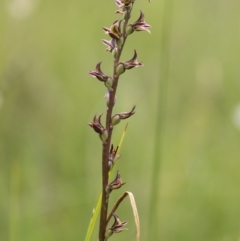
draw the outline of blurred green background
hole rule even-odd
[[[240,0],[190,0],[172,1],[155,0],[150,4],[145,0],[137,0],[132,18],[134,22],[138,17],[140,9],[144,11],[147,23],[152,24],[151,35],[142,32],[132,35],[127,43],[122,60],[130,59],[135,48],[138,52],[138,60],[144,62],[145,66],[128,72],[121,77],[115,112],[129,111],[135,103],[138,111],[129,121],[129,128],[124,142],[118,167],[126,184],[122,189],[115,192],[111,200],[111,205],[124,190],[133,191],[137,202],[140,216],[142,240],[187,241],[227,241],[240,240],[240,33]],[[102,70],[110,75],[112,70],[111,55],[105,51],[100,39],[108,39],[101,28],[110,26],[116,18],[114,14],[116,7],[114,1],[50,0],[0,0],[0,192],[0,226],[1,240],[18,241],[49,241],[84,240],[91,214],[100,194],[101,176],[101,144],[96,135],[87,125],[96,113],[104,112],[106,108],[104,100],[105,86],[87,74],[88,70],[94,69],[97,62],[102,61]],[[129,231],[113,236],[112,240],[134,240],[135,230],[130,205],[125,200],[118,213],[122,221],[129,220]],[[158,188],[154,191],[157,204],[155,220],[151,220],[150,203],[153,166],[155,162],[161,162],[159,169],[154,172],[158,174]],[[119,124],[114,132],[113,143],[117,145],[126,122]],[[157,238],[150,233],[149,222],[157,234]],[[163,109],[160,119],[157,113],[160,105]],[[162,126],[160,134],[156,129],[157,124]],[[96,230],[92,240],[98,240]],[[160,157],[155,159],[156,147]],[[164,96],[163,102],[159,103],[159,97]]]

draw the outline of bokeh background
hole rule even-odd
[[[151,35],[145,32],[136,33],[129,38],[121,60],[127,60],[132,57],[134,48],[138,50],[138,60],[144,62],[144,67],[129,71],[121,77],[115,112],[129,111],[135,103],[138,111],[129,121],[128,131],[121,152],[122,156],[117,166],[127,184],[113,194],[111,205],[125,189],[134,193],[140,214],[142,240],[187,241],[227,241],[240,240],[240,31],[240,0],[189,0],[173,1],[155,0],[150,4],[145,0],[137,0],[132,19],[137,20],[140,10],[144,11],[147,23],[152,25]],[[116,7],[114,1],[52,0],[0,0],[0,192],[0,239],[12,241],[49,241],[84,240],[91,214],[99,196],[101,187],[101,144],[95,133],[87,126],[95,114],[106,111],[104,99],[105,86],[87,74],[88,70],[94,69],[97,62],[102,61],[102,70],[110,74],[112,70],[112,58],[100,41],[109,38],[101,31],[103,26],[109,27],[116,18],[114,14]],[[129,221],[129,231],[114,236],[112,240],[135,240],[135,230],[130,205],[126,199],[118,211],[119,218]],[[112,142],[117,145],[126,122],[116,126]],[[92,240],[98,240],[96,227]]]

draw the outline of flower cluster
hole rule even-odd
[[[119,147],[114,148],[111,142],[112,133],[116,125],[120,123],[121,121],[129,118],[134,115],[136,106],[134,105],[130,111],[113,114],[113,108],[117,99],[116,96],[117,89],[120,79],[125,72],[134,68],[143,66],[143,62],[138,62],[137,57],[137,52],[135,48],[132,58],[126,61],[120,60],[125,43],[128,37],[135,32],[144,31],[150,33],[151,26],[147,23],[146,24],[144,13],[140,10],[140,17],[134,22],[130,22],[131,14],[135,0],[114,0],[118,9],[114,12],[121,15],[120,19],[115,20],[110,27],[103,27],[104,33],[109,36],[110,40],[102,39],[102,43],[106,46],[106,51],[111,53],[113,57],[113,64],[114,68],[112,76],[102,72],[101,66],[102,62],[98,62],[94,70],[89,70],[89,74],[104,84],[107,89],[105,96],[107,107],[105,124],[102,124],[101,120],[103,113],[94,116],[93,121],[88,124],[99,136],[99,137],[102,142],[102,179],[103,177],[102,186],[102,204],[100,220],[99,241],[106,241],[114,233],[118,233],[127,229],[123,227],[128,223],[126,221],[122,222],[115,213],[111,212],[109,218],[114,217],[114,224],[108,229],[106,220],[108,209],[108,199],[113,190],[116,190],[122,187],[126,183],[123,182],[119,171],[117,171],[115,179],[111,182],[109,182],[109,174],[116,162],[121,157],[118,153]]]

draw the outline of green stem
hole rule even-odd
[[[163,2],[164,8],[163,6],[162,24],[160,52],[160,81],[158,94],[157,107],[157,111],[155,133],[154,144],[155,142],[154,153],[154,160],[152,170],[151,190],[150,195],[149,221],[149,232],[148,237],[152,240],[159,240],[159,229],[157,228],[158,224],[158,210],[159,204],[160,182],[160,170],[163,157],[163,153],[164,133],[166,105],[167,99],[167,88],[169,75],[170,49],[171,32],[172,26],[172,22],[173,8],[174,0],[167,0]]]

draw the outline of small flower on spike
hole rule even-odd
[[[113,166],[116,162],[117,161],[119,160],[120,156],[121,155],[118,155],[116,156],[118,149],[118,145],[116,149],[115,150],[112,144],[109,152],[109,161],[108,165],[110,170],[111,170]]]
[[[133,58],[123,63],[122,63],[124,67],[124,69],[128,69],[127,70],[131,69],[135,67],[143,66],[143,63],[137,61],[137,54],[136,50],[134,50],[134,54]]]
[[[119,218],[116,214],[113,214],[114,220],[114,222],[111,228],[110,228],[113,232],[114,233],[118,233],[125,230],[129,230],[126,228],[122,228],[126,225],[127,225],[128,222],[125,221],[121,222]]]
[[[117,171],[117,174],[115,178],[107,187],[107,192],[109,193],[113,190],[121,188],[121,185],[122,187],[125,183],[126,182],[122,182],[120,173],[121,172]]]
[[[121,222],[117,215],[113,213],[112,215],[114,218],[114,222],[111,228],[110,228],[105,232],[105,236],[106,240],[111,236],[112,236],[113,233],[117,233],[121,232],[125,230],[129,230],[126,228],[122,228],[126,225],[127,225],[128,222],[124,221],[125,222]]]
[[[149,28],[151,28],[151,25],[147,24],[144,19],[144,14],[141,10],[140,12],[140,15],[137,21],[132,24],[129,24],[128,28],[129,30],[128,29],[129,34],[131,33],[130,29],[132,26],[132,30],[137,31],[147,31],[149,34],[150,32]]]
[[[98,115],[99,116],[95,115],[93,121],[94,122],[89,123],[88,125],[94,129],[94,131],[98,133],[101,140],[104,141],[107,139],[108,135],[108,133],[106,129],[102,126],[101,122],[101,118],[102,114]]]
[[[126,12],[126,10],[130,10],[132,6],[132,3],[135,1],[133,0],[115,0],[116,5],[119,7],[119,10],[115,11],[115,13],[117,13],[122,14]]]
[[[121,119],[126,119],[133,115],[134,113],[135,115],[134,109],[135,111],[136,106],[133,106],[132,110],[129,112],[124,112],[117,114],[119,115]]]
[[[110,28],[103,27],[103,29],[107,35],[108,34],[111,38],[113,38],[117,40],[121,37],[122,33],[121,35],[121,21],[123,20],[117,20],[117,22],[116,20]]]
[[[115,0],[116,5],[119,7],[119,10],[115,11],[115,13],[123,14],[125,10],[124,4],[120,1],[122,0]]]
[[[111,125],[113,126],[119,123],[120,123],[121,120],[126,119],[130,117],[135,113],[134,111],[136,107],[135,105],[130,112],[126,112],[118,113],[113,116],[111,120]]]
[[[112,52],[113,50],[117,48],[116,39],[112,38],[108,41],[109,40],[102,40],[102,43],[107,46],[106,51]]]
[[[112,90],[112,82],[113,82],[111,77],[107,75],[102,72],[100,67],[101,63],[100,61],[96,66],[96,71],[94,71],[90,70],[89,73],[92,77],[96,78],[102,82],[104,82],[105,86],[110,90]]]

